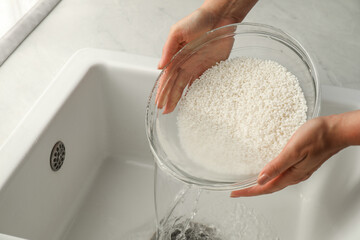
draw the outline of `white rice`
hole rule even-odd
[[[177,121],[180,141],[182,146],[189,158],[204,169],[221,174],[236,175],[243,175],[256,174],[271,160],[278,155],[297,128],[305,122],[307,109],[306,101],[297,78],[284,67],[274,61],[251,58],[233,58],[219,63],[206,71],[194,82],[180,102]]]

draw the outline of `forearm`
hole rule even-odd
[[[360,110],[349,112],[344,113],[325,117],[327,120],[330,133],[330,137],[331,137],[334,144],[343,148],[353,145],[360,145]]]
[[[205,0],[203,4],[200,8],[204,10],[208,11],[220,18],[224,18],[231,19],[235,22],[240,22],[244,19],[247,14],[253,7],[257,2],[259,0]]]

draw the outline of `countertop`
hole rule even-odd
[[[62,0],[43,22],[30,34],[0,68],[0,147],[23,118],[70,56],[80,49],[91,47],[122,51],[159,58],[170,27],[176,22],[190,13],[201,5],[202,1],[197,0],[67,0]],[[335,0],[264,0],[260,0],[244,21],[263,23],[275,26],[294,36],[317,58],[321,83],[351,88],[360,89],[360,0],[354,0],[341,1]]]

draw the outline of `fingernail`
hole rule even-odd
[[[163,101],[159,100],[157,106],[158,104],[158,108],[161,109],[164,107],[164,103],[163,102],[165,101],[161,100]]]
[[[158,105],[160,109],[164,108],[164,110],[166,110],[168,103],[167,104],[168,97],[169,96],[165,95],[166,96],[161,99],[159,99],[158,104]]]
[[[156,102],[156,105],[158,109],[162,109],[162,107],[158,104],[160,103]]]
[[[162,61],[163,63],[162,59],[161,59],[158,64],[157,68],[160,69],[162,69],[162,64],[163,66]]]
[[[159,104],[159,100],[160,98],[159,94],[157,94],[155,99],[155,103],[158,108],[160,108]]]
[[[258,176],[257,182],[259,185],[263,185],[267,183],[268,181],[269,183],[270,177],[266,174],[262,174],[259,178]]]
[[[170,108],[167,103],[164,108],[163,114],[167,114],[171,112]]]

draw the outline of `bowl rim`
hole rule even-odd
[[[202,43],[199,47],[215,39],[210,39],[205,42],[201,42],[214,32],[217,32],[222,29],[231,28],[235,27],[235,31],[231,34],[222,34],[217,37],[233,36],[238,35],[240,31],[249,28],[248,30],[241,32],[241,34],[257,33],[258,34],[273,38],[290,48],[299,56],[306,65],[312,77],[315,91],[315,95],[314,110],[312,115],[309,119],[317,117],[320,112],[321,89],[316,68],[314,56],[311,56],[301,43],[291,35],[276,27],[265,24],[259,23],[242,22],[227,25],[211,30],[183,46],[171,59],[167,65],[161,71],[153,87],[147,103],[145,118],[146,133],[150,148],[156,163],[159,168],[177,179],[188,184],[194,184],[201,188],[211,190],[235,190],[247,188],[257,184],[257,176],[253,176],[237,182],[214,181],[193,176],[178,168],[173,164],[172,164],[170,159],[162,160],[158,153],[157,148],[154,143],[154,127],[158,114],[161,114],[161,110],[152,104],[152,99],[157,88],[160,77],[166,70],[187,48],[200,42]],[[167,166],[167,162],[173,166]],[[300,51],[302,55],[298,55]],[[304,55],[306,59],[302,56]]]

